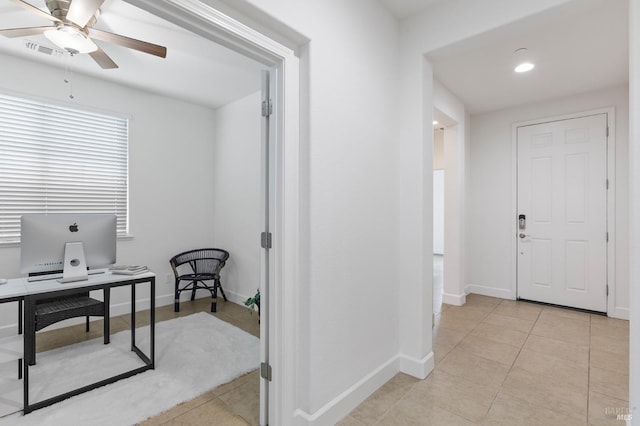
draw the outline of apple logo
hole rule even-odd
[[[78,232],[78,227],[77,223],[73,223],[75,224],[69,226],[69,231],[72,232]]]

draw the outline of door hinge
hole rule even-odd
[[[273,111],[273,104],[271,99],[267,99],[262,102],[262,117],[268,117],[272,115]]]
[[[608,244],[609,240],[609,232],[606,232],[606,241]]]
[[[608,191],[610,184],[609,179],[606,179],[606,188]]]
[[[606,136],[609,137],[609,128],[607,125],[606,132]]]
[[[264,362],[262,362],[260,366],[260,374],[262,378],[267,380],[268,381],[272,381],[272,367],[268,364]]]
[[[606,288],[606,296],[610,295],[609,294],[609,287],[607,283]]]
[[[261,247],[267,249],[271,249],[272,247],[272,234],[269,232],[262,232],[261,235]]]

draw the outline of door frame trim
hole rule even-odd
[[[512,123],[512,161],[511,216],[510,228],[513,232],[511,240],[511,283],[510,296],[513,300],[517,300],[517,242],[518,224],[517,197],[518,193],[517,186],[518,167],[517,132],[519,127],[548,123],[549,122],[566,120],[601,114],[607,114],[607,123],[609,130],[607,142],[607,178],[609,182],[609,188],[607,192],[607,231],[609,235],[606,264],[607,272],[607,282],[609,289],[607,300],[607,315],[611,317],[623,318],[624,316],[617,312],[615,304],[616,298],[615,250],[616,246],[616,223],[615,219],[616,207],[616,177],[615,150],[616,143],[615,110],[614,106],[596,109]]]
[[[308,77],[308,39],[290,29],[264,12],[250,5],[244,5],[225,0],[123,0],[129,3],[264,64],[276,70],[276,93],[271,94],[274,101],[273,127],[275,132],[275,185],[273,197],[274,209],[273,247],[271,253],[272,269],[268,310],[271,314],[269,326],[269,361],[273,369],[272,380],[269,384],[269,424],[289,424],[293,421],[299,398],[296,384],[299,372],[300,345],[299,284],[305,258],[299,253],[307,241],[300,231],[302,181],[303,165],[300,157],[308,139],[301,129],[307,129],[308,123],[300,96]]]

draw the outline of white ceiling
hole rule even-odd
[[[478,113],[620,85],[628,82],[628,0],[574,0],[564,5],[472,38],[440,49],[427,55],[434,66],[435,77],[462,100],[471,114]],[[403,19],[418,13],[428,13],[428,9],[437,3],[449,0],[380,0],[397,18]],[[515,58],[512,52],[521,47],[528,47],[528,53],[536,63],[536,68],[528,74],[517,74],[513,72]]]
[[[427,55],[433,64],[435,77],[454,93],[466,104],[468,112],[473,114],[620,85],[628,82],[628,0],[578,0],[444,48]],[[517,75],[513,70],[515,60],[513,51],[524,46],[537,66],[532,72]]]
[[[393,15],[399,19],[403,19],[415,14],[432,5],[442,0],[380,0]]]
[[[76,73],[81,73],[216,108],[260,90],[260,71],[264,66],[214,43],[120,0],[106,0],[101,9],[101,14],[95,28],[162,45],[167,47],[167,57],[164,59],[101,41],[95,41],[121,68],[103,71],[88,55],[68,56],[51,56],[26,48],[26,42],[30,41],[49,47],[55,48],[43,35],[19,38],[8,38],[0,36],[0,52],[33,60],[64,68],[67,64]],[[50,25],[49,21],[6,0],[0,3],[0,29]],[[29,0],[31,4],[46,11],[45,0]]]
[[[628,81],[628,33],[627,0],[575,0],[562,6],[429,53],[436,77],[465,103],[472,114],[623,84]],[[121,67],[115,70],[103,70],[86,55],[74,57],[53,57],[26,48],[26,42],[31,41],[54,48],[43,36],[10,39],[0,36],[0,52],[23,57],[64,68],[66,62],[75,71],[216,108],[260,89],[259,72],[264,66],[137,8],[121,0],[105,0],[96,28],[163,45],[168,49],[167,58],[163,59],[104,42],[96,41]],[[48,21],[5,0],[0,5],[0,28],[7,28],[48,25]],[[402,18],[426,9],[442,0],[380,0],[395,15]],[[535,71],[522,75],[513,74],[513,50],[526,46],[536,63]],[[31,0],[32,4],[45,10],[44,0]]]

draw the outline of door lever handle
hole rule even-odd
[[[521,233],[520,232],[519,236],[522,240],[523,239],[530,236],[529,234]]]

